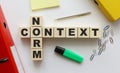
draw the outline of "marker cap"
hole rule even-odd
[[[65,50],[64,48],[57,46],[56,45],[55,52],[57,52],[59,54],[63,55],[63,54]]]

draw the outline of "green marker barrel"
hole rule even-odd
[[[57,46],[56,45],[55,52],[57,52],[59,54],[63,55],[65,57],[75,61],[80,63],[83,62],[83,57],[67,49]]]

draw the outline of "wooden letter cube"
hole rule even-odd
[[[43,58],[42,53],[43,55],[42,49],[31,49],[31,56],[33,61],[41,61]]]
[[[90,37],[89,33],[90,35],[89,31],[89,27],[78,27],[78,38],[89,38]]]
[[[65,28],[63,27],[55,27],[54,30],[54,37],[57,38],[65,38]]]
[[[75,27],[67,27],[66,30],[66,38],[77,38],[77,28]]]
[[[42,26],[42,17],[40,16],[31,16],[30,20],[31,24],[31,26]]]
[[[30,27],[22,26],[23,27],[19,27],[19,33],[21,38],[30,38]]]
[[[42,48],[42,42],[43,44],[42,39],[43,38],[31,38],[31,48],[37,49]]]
[[[38,37],[42,37],[42,28],[40,27],[31,27],[31,37],[38,38]]]
[[[100,38],[101,36],[101,29],[99,28],[90,28],[90,38]]]
[[[43,38],[53,38],[54,34],[53,29],[54,31],[53,27],[43,27]]]

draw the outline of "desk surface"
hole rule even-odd
[[[92,0],[60,0],[60,7],[56,8],[55,8],[40,10],[32,12],[30,6],[30,0],[2,0],[1,4],[3,8],[5,15],[9,24],[9,26],[13,39],[18,50],[24,66],[26,73],[79,73],[105,73],[120,73],[120,51],[119,44],[120,38],[119,40],[120,34],[120,20],[117,20],[119,21],[113,23],[109,22],[106,18],[97,7],[93,2]],[[91,61],[89,60],[91,53],[92,55],[92,50],[97,48],[97,40],[93,39],[44,39],[43,49],[44,51],[44,58],[42,62],[33,62],[30,55],[30,40],[28,39],[21,40],[19,36],[18,31],[19,26],[24,25],[30,26],[30,15],[42,15],[43,17],[43,26],[72,26],[99,26],[102,28],[107,25],[111,25],[114,31],[114,45],[111,45],[109,42],[107,45],[106,51],[100,56],[96,56],[93,61]],[[54,49],[56,45],[62,46],[63,47],[68,48],[84,56],[84,62],[81,64],[76,63],[72,61],[62,57],[54,53]],[[81,13],[86,12],[88,11],[92,12],[92,14],[87,16],[81,17],[76,17],[76,18],[59,21],[54,21],[54,19],[60,16],[64,16],[68,14],[70,15],[76,13]]]

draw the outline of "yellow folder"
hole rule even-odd
[[[115,21],[119,19],[120,17],[120,0],[94,0],[95,2],[101,10],[106,16],[110,21]]]

